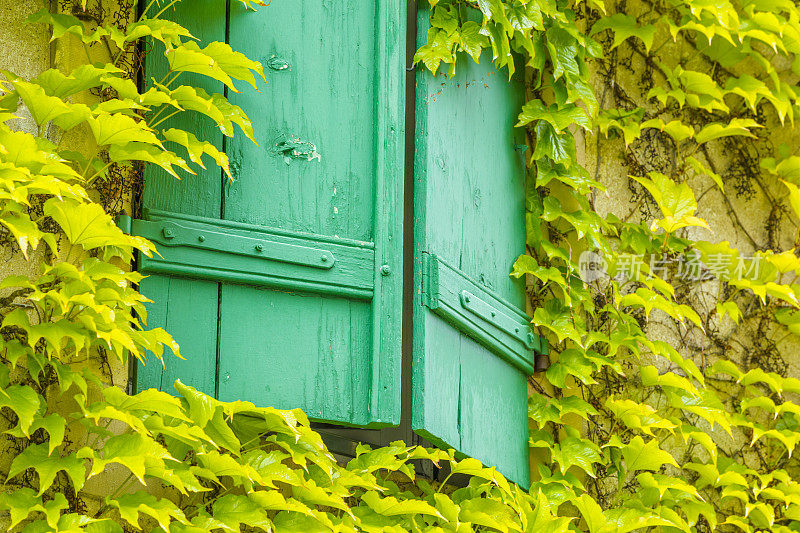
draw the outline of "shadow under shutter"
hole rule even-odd
[[[484,54],[479,65],[461,57],[454,78],[417,72],[416,117],[414,268],[415,295],[413,337],[413,430],[438,445],[450,447],[498,468],[509,479],[527,487],[530,483],[526,376],[533,373],[533,361],[540,342],[530,329],[524,282],[508,276],[525,243],[524,210],[524,155],[517,146],[514,124],[523,102],[524,88],[518,81],[508,81],[506,71],[496,71],[489,54]],[[424,42],[429,12],[420,11],[418,38]]]
[[[281,408],[301,408],[313,419],[365,426],[398,424],[400,416],[400,355],[402,263],[403,149],[403,70],[405,6],[400,0],[372,2],[351,0],[335,2],[273,2],[254,13],[232,1],[228,18],[228,40],[234,49],[262,62],[269,81],[255,90],[239,82],[240,93],[229,92],[229,100],[253,118],[257,147],[239,131],[225,142],[234,182],[212,171],[177,181],[150,168],[145,189],[143,220],[134,220],[132,230],[155,241],[163,257],[140,258],[139,271],[152,275],[142,283],[142,291],[157,303],[151,307],[149,326],[165,326],[180,343],[188,362],[165,359],[166,368],[152,361],[139,371],[138,388],[155,387],[170,391],[175,377],[225,401],[240,399]],[[211,13],[221,3],[208,1],[208,10],[194,2],[177,17],[205,41],[225,39],[225,15]],[[163,76],[164,61],[154,60],[148,64],[148,78]],[[200,32],[211,20],[217,26]]]

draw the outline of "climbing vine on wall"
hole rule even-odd
[[[686,531],[791,531],[800,525],[796,459],[800,382],[789,374],[798,352],[798,232],[800,169],[794,125],[800,72],[799,9],[791,1],[654,1],[606,3],[432,1],[431,29],[416,58],[434,73],[443,61],[453,70],[460,51],[477,58],[481,49],[489,49],[496,67],[524,71],[530,94],[518,120],[529,131],[528,252],[514,266],[514,276],[529,276],[535,325],[551,336],[555,363],[533,384],[541,393],[530,397],[531,447],[542,450],[546,461],[532,490],[541,490],[557,513],[576,518],[572,526],[592,532],[656,528]],[[465,13],[468,5],[481,11],[482,22],[475,22]],[[630,199],[630,203],[614,201],[615,193]]]

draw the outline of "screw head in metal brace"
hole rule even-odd
[[[255,246],[255,250],[258,252],[262,252],[263,250],[263,245],[259,244],[256,244]]]
[[[468,303],[469,303],[471,299],[470,295],[466,294],[468,295],[464,295],[464,301]]]
[[[198,237],[198,241],[200,242],[204,242],[205,240],[205,236],[203,235],[199,235]]]
[[[162,233],[164,237],[170,239],[175,237],[175,235],[172,229],[168,227],[166,227],[162,229]]]
[[[320,261],[324,263],[325,263],[329,260],[328,259],[327,255],[323,255],[320,257]]]
[[[391,273],[391,269],[389,265],[385,264],[380,267],[380,271],[381,275],[385,276],[389,276]]]

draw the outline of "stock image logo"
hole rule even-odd
[[[612,270],[614,280],[620,281],[641,279],[643,269],[649,275],[666,279],[671,271],[679,279],[692,282],[701,282],[715,279],[726,281],[733,279],[749,279],[755,281],[760,277],[762,256],[742,257],[733,258],[725,254],[710,254],[702,261],[699,253],[692,252],[669,258],[666,254],[649,256],[626,253],[619,254],[615,259]],[[609,264],[602,254],[590,251],[583,251],[579,257],[579,266],[580,278],[586,283],[590,283],[613,276],[609,273]]]
[[[598,253],[589,251],[585,251],[580,254],[579,261],[579,270],[581,279],[588,284],[608,276],[607,275],[608,264],[602,255]]]

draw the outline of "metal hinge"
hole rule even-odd
[[[436,256],[428,253],[422,253],[422,304],[431,309],[435,309],[439,307],[439,302],[438,298],[439,290],[438,265]]]

